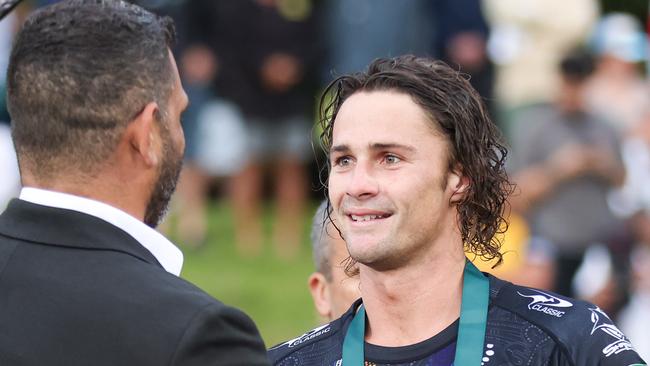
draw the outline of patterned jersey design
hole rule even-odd
[[[490,303],[484,349],[481,365],[486,366],[524,365],[565,366],[612,366],[646,364],[635,351],[631,343],[604,312],[593,304],[534,289],[520,287],[490,276]],[[342,345],[345,333],[361,300],[358,300],[342,317],[325,326],[320,327],[293,340],[279,345],[269,350],[269,355],[274,365],[303,365],[322,365],[341,366]],[[408,360],[390,365],[437,365],[430,356],[434,356],[451,343],[447,342],[443,347],[432,349],[429,355],[420,354]],[[378,360],[368,360],[366,366],[385,366]]]

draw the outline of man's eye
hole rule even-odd
[[[351,165],[352,160],[351,158],[347,156],[343,156],[343,157],[336,158],[334,162],[334,165],[344,167],[349,165],[350,163]]]
[[[386,155],[384,159],[386,163],[391,164],[395,164],[401,162],[401,159],[395,155],[389,154],[387,155]]]

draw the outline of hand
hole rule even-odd
[[[545,165],[550,174],[561,181],[568,180],[588,173],[592,168],[593,162],[592,164],[593,155],[588,147],[584,145],[572,143],[564,146],[550,156]]]
[[[608,149],[600,147],[589,147],[587,153],[589,156],[589,160],[592,172],[604,175],[616,168],[619,164],[613,152]]]
[[[587,174],[592,174],[600,176],[615,185],[621,184],[624,178],[624,168],[610,149],[598,146],[575,144],[571,144],[563,147],[550,157],[546,164],[549,171],[558,181],[563,181]]]

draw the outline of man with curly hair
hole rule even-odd
[[[330,85],[321,105],[323,128],[322,142],[329,157],[329,175],[327,188],[333,219],[345,240],[351,257],[357,262],[362,297],[339,319],[271,349],[270,356],[276,365],[492,365],[515,364],[538,365],[629,365],[642,363],[629,342],[600,309],[590,304],[511,284],[478,271],[471,261],[480,258],[501,260],[500,244],[495,235],[505,227],[503,213],[507,198],[512,189],[503,168],[507,152],[480,98],[461,74],[442,63],[412,56],[375,60],[364,73],[341,76]],[[468,260],[464,249],[473,254]]]

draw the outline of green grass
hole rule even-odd
[[[268,348],[286,339],[293,338],[316,326],[318,321],[307,286],[307,279],[313,268],[308,240],[309,210],[305,216],[305,238],[300,253],[296,259],[284,260],[275,255],[267,242],[263,254],[255,258],[244,258],[236,252],[231,214],[228,207],[221,202],[209,207],[209,240],[205,246],[197,250],[182,248],[185,255],[182,277],[195,284],[226,304],[242,309],[255,321]],[[264,224],[268,232],[272,224],[272,213],[269,208],[264,218]]]

